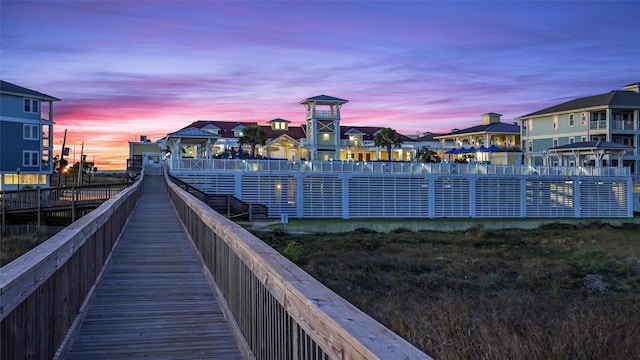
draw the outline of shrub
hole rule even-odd
[[[283,255],[295,263],[300,263],[305,262],[307,257],[308,253],[307,249],[301,243],[294,241],[290,241],[287,245],[282,251]]]

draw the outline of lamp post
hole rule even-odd
[[[17,190],[20,190],[20,173],[21,169],[19,167],[16,169],[17,175]]]

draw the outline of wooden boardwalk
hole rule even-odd
[[[119,243],[91,304],[65,359],[139,359],[143,358],[180,359],[242,359],[241,353],[217,301],[188,242],[187,237],[170,202],[163,177],[146,175],[142,197]]]

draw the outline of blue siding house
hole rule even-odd
[[[13,190],[29,187],[49,187],[49,176],[53,171],[53,145],[54,103],[60,99],[4,81],[0,81],[0,191]]]

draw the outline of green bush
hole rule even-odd
[[[294,241],[290,241],[287,245],[282,251],[282,254],[290,260],[298,264],[306,261],[306,256],[307,258],[308,253],[307,249],[301,243]]]

